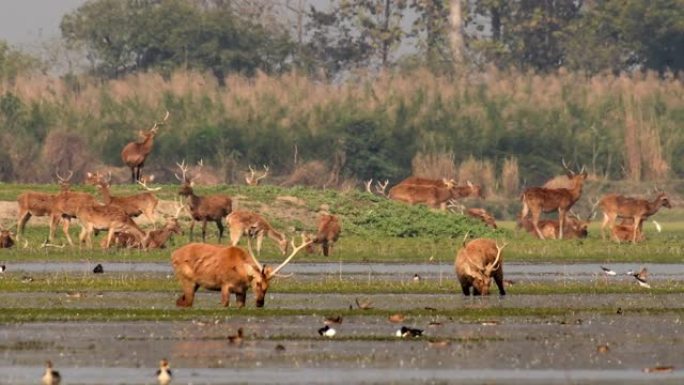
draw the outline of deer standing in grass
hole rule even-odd
[[[297,253],[312,241],[303,236],[300,246],[295,245],[294,240],[291,242],[293,251],[281,264],[274,269],[261,265],[252,252],[250,243],[248,239],[248,252],[239,247],[214,245],[199,243],[192,243],[184,246],[173,252],[171,257],[173,269],[181,285],[183,293],[176,302],[177,307],[192,307],[195,293],[201,287],[210,290],[221,292],[221,304],[228,308],[231,294],[235,294],[238,307],[244,307],[246,300],[247,290],[251,287],[254,293],[257,307],[263,307],[270,282],[282,268],[286,266]]]
[[[122,160],[131,170],[131,184],[141,180],[141,171],[144,166],[145,161],[152,149],[154,139],[158,131],[160,125],[164,125],[169,116],[169,112],[167,111],[165,116],[161,122],[155,122],[153,127],[149,130],[147,132],[139,131],[139,136],[141,140],[136,142],[130,142],[123,147],[121,154]]]
[[[257,186],[261,180],[268,176],[269,169],[270,168],[265,165],[263,166],[264,170],[263,174],[259,176],[256,176],[256,171],[251,167],[253,166],[249,165],[250,174],[249,175],[245,175],[245,180],[247,184],[248,185],[253,186]]]
[[[256,248],[257,254],[259,257],[264,237],[266,236],[275,242],[283,255],[287,254],[288,240],[283,233],[277,231],[259,214],[249,211],[235,211],[226,216],[226,221],[230,230],[231,245],[236,247],[242,236],[246,235],[251,238],[256,238]]]
[[[533,228],[541,240],[545,238],[538,226],[540,218],[542,212],[546,213],[554,211],[558,211],[559,229],[559,239],[563,239],[563,231],[565,227],[566,218],[566,214],[575,203],[581,196],[584,183],[587,177],[587,174],[582,167],[579,173],[575,173],[568,168],[563,160],[563,165],[568,171],[567,175],[572,186],[571,188],[561,188],[555,189],[540,187],[533,187],[525,190],[521,198],[523,206],[520,218],[525,218],[531,212]]]
[[[321,245],[324,256],[328,256],[331,251],[334,244],[339,238],[341,231],[341,226],[337,217],[323,212],[319,218],[319,221],[317,233],[313,240],[312,244],[307,249],[308,252],[313,252],[313,245],[317,244]]]
[[[158,204],[158,198],[150,191],[157,191],[159,190],[149,188],[144,181],[138,181],[138,184],[149,191],[137,194],[125,196],[111,196],[111,175],[107,178],[97,173],[87,173],[86,181],[96,186],[105,204],[118,206],[124,210],[130,217],[135,218],[142,214],[151,222],[155,229],[156,225],[155,211]]]
[[[31,191],[21,193],[17,198],[18,208],[17,235],[17,241],[23,235],[25,226],[26,224],[32,216],[41,217],[46,216],[50,216],[52,208],[54,202],[55,194],[44,193]],[[69,183],[61,178],[57,172],[57,174],[61,191],[69,191],[70,187]]]
[[[603,212],[604,218],[601,227],[601,233],[602,239],[605,239],[604,228],[610,224],[611,228],[615,226],[615,222],[616,218],[630,218],[633,220],[632,227],[632,235],[631,242],[636,243],[640,229],[644,220],[653,215],[662,207],[671,208],[671,204],[665,192],[661,192],[651,201],[644,199],[640,199],[614,194],[605,195],[599,202],[599,206]]]
[[[81,224],[82,229],[79,238],[81,244],[86,243],[87,247],[92,247],[92,233],[96,230],[105,230],[108,232],[104,248],[110,248],[116,232],[126,232],[132,234],[138,243],[142,243],[145,234],[121,207],[110,205],[102,205],[98,203],[91,204],[84,204],[77,207],[76,214]]]
[[[485,238],[478,238],[467,243],[459,250],[455,259],[455,271],[462,288],[463,294],[467,296],[471,295],[471,286],[473,289],[473,295],[488,295],[490,290],[491,280],[493,278],[499,290],[500,295],[506,295],[503,280],[503,268],[502,251],[506,244],[499,246],[494,240]]]
[[[59,193],[55,195],[52,201],[52,206],[50,210],[50,227],[48,239],[50,243],[54,243],[54,235],[56,227],[62,219],[63,222],[63,232],[69,244],[73,246],[73,242],[69,234],[70,221],[75,218],[78,218],[78,212],[86,207],[90,207],[97,204],[95,197],[87,193],[71,191],[69,181],[73,175],[71,171],[69,176],[65,178],[57,174],[58,179],[62,189]]]
[[[192,220],[190,226],[189,237],[192,242],[195,222],[202,221],[202,241],[205,242],[207,221],[212,221],[216,223],[219,232],[218,239],[220,243],[224,230],[223,220],[232,210],[232,201],[230,197],[225,195],[218,195],[199,196],[194,193],[193,188],[194,184],[193,180],[188,174],[188,166],[183,162],[177,165],[180,169],[182,173],[182,177],[175,175],[177,179],[181,181],[181,186],[178,194],[186,198],[186,203],[189,209]],[[202,167],[201,160],[198,165]]]

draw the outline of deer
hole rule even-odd
[[[218,195],[198,196],[193,192],[194,180],[187,175],[188,167],[184,161],[177,164],[183,174],[180,178],[176,173],[175,177],[182,183],[178,194],[186,199],[186,203],[189,209],[192,220],[190,226],[189,237],[192,242],[195,222],[202,221],[202,241],[205,242],[207,221],[215,221],[219,232],[218,241],[220,243],[224,230],[223,220],[232,210],[232,200],[229,196],[223,195]],[[202,160],[198,164],[200,170],[203,165]],[[193,178],[197,179],[198,175]]]
[[[615,224],[611,229],[612,239],[618,243],[623,242],[628,242],[632,241],[633,234],[634,230],[634,222],[632,218],[623,218],[620,223]],[[637,242],[641,242],[646,239],[643,233],[643,220],[640,225],[637,229]]]
[[[571,183],[572,188],[560,188],[556,189],[540,187],[532,187],[525,190],[522,195],[521,199],[523,206],[520,218],[525,218],[531,212],[533,228],[541,240],[545,238],[538,226],[540,218],[542,212],[546,213],[558,210],[559,217],[559,239],[563,239],[563,234],[565,226],[566,214],[580,197],[587,175],[583,166],[579,173],[575,173],[569,169],[563,160],[563,166],[568,171],[567,175]]]
[[[25,226],[31,217],[34,216],[39,217],[50,216],[55,195],[55,194],[44,193],[31,191],[21,193],[17,198],[18,208],[17,233],[17,241],[23,235]],[[69,185],[67,184],[62,187],[62,191],[69,191]]]
[[[604,218],[601,227],[601,233],[602,239],[605,239],[604,229],[608,225],[614,226],[616,218],[630,218],[633,220],[632,229],[632,243],[636,243],[638,235],[644,220],[657,213],[661,207],[671,208],[672,207],[666,193],[661,191],[652,201],[624,196],[616,194],[610,194],[603,196],[599,202],[599,206],[604,214]]]
[[[503,276],[503,268],[502,251],[506,244],[499,246],[496,241],[486,238],[478,238],[464,244],[456,255],[454,268],[464,295],[470,296],[472,286],[472,294],[477,296],[480,295],[489,295],[490,287],[492,278],[493,278],[499,290],[500,295],[506,295],[504,287]]]
[[[56,227],[60,220],[63,220],[63,231],[69,244],[73,246],[73,242],[69,234],[69,228],[71,220],[78,217],[77,213],[85,207],[89,207],[97,203],[95,197],[90,194],[81,192],[75,192],[70,190],[70,180],[73,176],[73,172],[69,170],[69,176],[63,177],[57,173],[57,177],[62,190],[54,196],[50,210],[50,226],[48,238],[49,243],[54,242],[54,235]]]
[[[488,212],[482,208],[466,208],[464,205],[460,204],[455,200],[450,200],[446,203],[449,210],[453,212],[460,212],[461,215],[465,215],[473,218],[478,219],[483,222],[487,226],[497,229],[498,228],[493,215]]]
[[[256,171],[251,167],[253,166],[249,165],[250,174],[249,175],[245,174],[245,180],[247,184],[248,185],[253,186],[257,186],[261,180],[268,176],[269,169],[270,168],[265,165],[263,166],[264,170],[263,174],[259,176],[256,176]]]
[[[156,224],[155,211],[158,204],[158,198],[150,191],[158,191],[147,186],[146,182],[141,180],[137,182],[140,186],[147,190],[146,192],[125,196],[111,196],[111,172],[106,179],[103,175],[88,172],[86,175],[86,182],[95,185],[102,198],[104,203],[108,205],[115,205],[122,208],[130,217],[135,218],[142,214],[150,221],[156,230]]]
[[[425,203],[432,208],[437,208],[446,209],[446,201],[470,196],[477,197],[482,197],[481,187],[471,183],[466,186],[459,186],[441,187],[425,185],[416,185],[402,184],[394,186],[389,192],[389,198],[393,200],[402,201],[411,204]]]
[[[154,138],[158,131],[159,127],[165,123],[169,116],[169,111],[167,111],[162,121],[155,121],[153,127],[146,132],[140,131],[139,132],[140,141],[130,142],[124,146],[121,152],[123,163],[131,169],[131,183],[141,180],[141,171],[144,166],[145,161],[152,149]]]
[[[441,179],[434,179],[416,176],[409,176],[396,185],[421,185],[441,187],[448,187],[455,186],[456,182],[452,179],[443,178]]]
[[[110,248],[116,232],[127,232],[133,235],[138,243],[142,243],[145,234],[121,207],[110,205],[103,205],[96,202],[91,204],[84,204],[77,207],[76,214],[81,224],[82,229],[79,238],[81,244],[85,243],[88,247],[92,247],[92,233],[96,230],[107,230],[108,232],[104,248]]]
[[[234,211],[225,218],[230,231],[231,245],[236,247],[242,236],[246,235],[252,238],[256,238],[256,246],[257,256],[260,256],[263,239],[266,236],[275,242],[283,255],[287,254],[288,242],[287,237],[282,233],[276,230],[260,215],[254,212],[248,211]]]
[[[341,227],[339,220],[336,216],[323,212],[319,218],[317,234],[313,239],[312,243],[306,250],[310,253],[314,251],[313,245],[320,244],[322,248],[323,255],[327,257],[332,250],[333,245],[339,238]]]
[[[538,227],[545,238],[540,238],[537,233],[531,220],[526,217],[521,218],[519,217],[516,225],[520,228],[520,227],[537,238],[542,239],[558,239],[560,234],[559,221],[557,220],[539,220]],[[564,239],[569,239],[586,238],[588,235],[588,226],[591,220],[583,220],[578,217],[573,215],[568,217],[564,225]]]
[[[247,290],[251,287],[255,296],[256,307],[260,308],[264,306],[266,294],[269,288],[270,282],[292,259],[298,252],[312,242],[306,235],[302,235],[302,239],[300,245],[295,245],[294,238],[291,242],[292,252],[282,263],[275,268],[268,267],[261,264],[254,255],[251,248],[251,243],[248,238],[248,252],[238,246],[226,246],[197,243],[193,243],[183,246],[172,253],[171,258],[172,266],[181,286],[182,294],[176,301],[176,307],[192,307],[195,293],[201,287],[209,290],[221,292],[221,303],[224,307],[228,307],[231,293],[236,295],[237,306],[241,308],[245,306]]]
[[[180,202],[176,207],[176,211],[175,215],[167,217],[165,226],[159,230],[153,230],[147,233],[146,237],[144,238],[142,246],[146,249],[162,249],[166,247],[166,243],[174,234],[179,235],[183,234],[182,228],[180,227],[179,218],[181,211],[185,208]]]
[[[387,198],[389,196],[388,195],[385,191],[385,190],[389,183],[389,180],[386,180],[382,183],[379,181],[376,182],[375,189],[377,193],[378,194],[382,196]],[[371,193],[369,194],[374,194],[371,188],[373,180],[372,177],[371,179],[365,182],[365,186],[366,192]]]
[[[3,248],[9,248],[13,247],[15,243],[13,239],[13,235],[11,231],[9,229],[5,229],[1,224],[0,226],[0,249]]]

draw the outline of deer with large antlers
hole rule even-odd
[[[156,225],[155,211],[158,204],[158,198],[150,191],[157,191],[150,188],[142,181],[137,182],[148,191],[146,192],[125,196],[111,196],[111,174],[106,178],[98,173],[92,173],[88,172],[86,178],[86,182],[95,185],[102,198],[104,203],[108,205],[114,205],[123,209],[129,216],[134,218],[142,214],[151,222],[155,229]]]
[[[616,218],[630,218],[633,220],[632,227],[632,242],[637,243],[638,234],[644,220],[653,215],[662,207],[671,208],[670,202],[665,192],[660,192],[652,201],[624,196],[616,194],[609,194],[603,197],[599,202],[599,206],[603,212],[604,218],[601,227],[601,233],[602,239],[605,239],[604,228],[610,224],[611,228],[615,226],[615,222]]]
[[[266,236],[275,242],[283,255],[287,254],[288,242],[287,237],[282,233],[276,230],[260,215],[254,212],[248,211],[234,211],[225,218],[229,228],[232,246],[237,246],[242,236],[246,235],[251,238],[256,238],[256,248],[257,254],[259,257],[264,237]]]
[[[159,127],[165,123],[169,116],[169,112],[167,111],[162,121],[156,122],[154,123],[153,127],[146,132],[139,131],[140,140],[136,142],[130,142],[123,147],[121,154],[123,162],[131,169],[132,183],[141,180],[141,171],[144,166],[145,161],[152,149],[154,138],[158,132]]]
[[[63,223],[63,232],[70,245],[74,245],[69,233],[70,220],[78,217],[78,212],[84,208],[90,207],[97,204],[95,197],[87,193],[71,191],[69,182],[74,173],[70,171],[68,177],[63,177],[57,173],[57,177],[61,187],[61,191],[55,195],[52,201],[52,205],[50,211],[50,227],[48,239],[50,243],[54,242],[55,230],[61,219]]]
[[[259,176],[256,175],[256,171],[253,169],[251,165],[249,165],[249,169],[250,171],[249,175],[245,174],[245,180],[247,184],[248,185],[253,186],[257,186],[261,180],[267,177],[269,171],[269,167],[265,165],[263,166],[264,170],[264,172]]]
[[[328,256],[334,244],[339,238],[341,231],[341,226],[337,217],[327,213],[322,213],[319,218],[318,229],[317,233],[313,240],[312,244],[307,249],[308,252],[314,252],[313,245],[320,243],[324,256]]]
[[[522,194],[521,199],[523,206],[520,218],[525,218],[530,212],[532,217],[532,225],[539,238],[545,239],[538,225],[542,212],[546,213],[556,211],[558,211],[559,217],[559,239],[563,239],[563,235],[566,219],[566,214],[575,203],[581,196],[584,183],[587,177],[587,174],[582,167],[579,173],[575,173],[569,169],[563,160],[563,165],[569,173],[567,175],[571,184],[571,188],[559,188],[555,189],[540,187],[534,187],[526,189]]]
[[[298,246],[292,241],[292,253],[275,269],[261,265],[252,252],[250,243],[248,239],[248,252],[239,247],[193,243],[183,246],[171,254],[172,265],[177,278],[180,282],[183,294],[179,297],[176,303],[177,307],[192,307],[195,293],[200,287],[210,290],[221,292],[221,302],[224,307],[229,306],[230,295],[235,294],[238,307],[244,307],[246,300],[247,290],[251,287],[255,295],[257,307],[263,307],[270,282],[282,268],[286,266],[298,252],[309,244],[311,240],[302,235],[302,241]]]
[[[212,221],[216,223],[219,233],[218,240],[220,243],[224,230],[223,220],[232,210],[232,200],[229,196],[223,195],[218,195],[198,196],[193,192],[194,181],[188,174],[188,166],[183,162],[177,164],[183,174],[180,178],[176,173],[176,178],[182,183],[178,194],[186,198],[186,202],[192,218],[189,231],[189,237],[192,242],[195,222],[202,221],[202,241],[205,242],[207,221]],[[203,164],[201,160],[198,164],[200,171]],[[198,178],[197,174],[194,179]]]
[[[499,246],[494,240],[485,238],[479,238],[466,243],[459,251],[455,259],[455,271],[464,295],[470,296],[472,286],[473,295],[488,295],[490,290],[491,281],[493,277],[501,296],[506,294],[503,281],[503,268],[502,251],[506,244]]]

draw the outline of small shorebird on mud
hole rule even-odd
[[[42,378],[42,383],[45,385],[60,385],[61,377],[59,372],[53,369],[53,364],[49,359],[46,363],[45,373]]]
[[[169,362],[165,359],[160,360],[160,367],[156,373],[159,385],[168,385],[171,381],[172,377],[172,373],[170,369]]]

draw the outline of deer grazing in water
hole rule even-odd
[[[68,232],[71,219],[78,218],[78,212],[84,208],[97,204],[95,197],[87,193],[71,191],[69,181],[73,175],[72,171],[66,178],[62,177],[57,172],[57,177],[62,190],[54,196],[50,210],[50,227],[48,239],[50,243],[54,243],[54,235],[56,227],[61,219],[63,222],[63,231],[70,245],[74,244]]]
[[[166,111],[166,115],[161,122],[155,122],[153,127],[149,130],[147,132],[139,131],[139,136],[141,140],[136,142],[130,142],[123,147],[121,154],[122,160],[131,170],[131,183],[141,180],[141,171],[144,166],[145,161],[152,149],[154,138],[158,132],[159,126],[165,124],[170,112]]]
[[[182,173],[182,177],[175,175],[177,179],[181,181],[181,186],[178,194],[186,198],[186,202],[189,209],[192,220],[190,226],[189,237],[192,242],[193,236],[193,232],[196,221],[202,221],[202,241],[205,241],[207,221],[212,221],[216,223],[219,233],[218,238],[219,244],[224,232],[223,218],[232,212],[232,201],[230,197],[225,195],[217,195],[199,196],[194,193],[193,189],[194,183],[192,178],[188,175],[188,167],[183,160],[182,164],[176,163]],[[198,164],[201,170],[202,165],[201,161]],[[193,178],[197,179],[198,175]]]
[[[252,252],[250,243],[248,239],[248,252],[239,247],[192,243],[184,246],[173,252],[171,257],[173,269],[181,285],[183,293],[176,302],[177,307],[192,307],[195,293],[201,286],[208,290],[221,291],[221,302],[224,307],[229,306],[230,295],[235,294],[238,307],[244,307],[246,300],[247,290],[251,287],[255,294],[257,307],[263,307],[270,282],[282,268],[286,266],[297,253],[312,241],[304,236],[300,245],[295,245],[294,240],[291,242],[293,251],[281,264],[274,269],[261,265]]]
[[[506,295],[503,280],[503,268],[502,251],[506,244],[499,246],[494,240],[485,238],[479,238],[466,243],[458,252],[455,259],[455,271],[463,292],[468,297],[471,293],[472,286],[474,295],[488,295],[490,290],[491,280],[493,278],[499,290],[500,295]]]
[[[250,174],[249,175],[245,174],[245,180],[247,184],[248,185],[253,186],[257,186],[261,180],[268,176],[269,169],[270,168],[265,165],[263,166],[264,170],[263,174],[259,176],[256,176],[256,171],[251,167],[253,166],[249,165]]]
[[[256,238],[256,247],[257,255],[260,256],[263,239],[266,236],[275,241],[283,255],[287,254],[288,240],[283,233],[277,231],[259,214],[249,211],[234,211],[227,216],[226,221],[229,227],[232,246],[237,246],[242,236],[246,235],[251,238]]]
[[[156,225],[155,211],[158,204],[158,199],[151,191],[157,191],[150,189],[143,180],[137,182],[148,191],[146,192],[125,196],[111,196],[111,173],[107,179],[103,175],[88,172],[86,178],[86,182],[95,185],[99,192],[103,200],[106,205],[114,205],[123,209],[129,216],[134,218],[142,214],[151,222],[155,229]]]
[[[643,221],[656,213],[662,207],[671,208],[670,202],[665,192],[660,192],[651,202],[645,199],[640,199],[614,194],[605,195],[599,202],[599,206],[603,212],[604,218],[601,227],[601,233],[602,239],[605,239],[604,228],[610,224],[612,229],[615,224],[616,217],[633,219],[632,228],[632,235],[631,242],[637,243],[638,233],[641,229]]]
[[[323,252],[323,255],[327,257],[332,250],[333,245],[339,238],[341,231],[341,226],[337,217],[333,215],[325,213],[322,213],[319,219],[317,234],[313,239],[313,241],[306,251],[310,253],[314,251],[313,245],[320,244]]]
[[[563,159],[563,166],[568,171],[567,175],[572,185],[572,188],[560,188],[556,189],[540,187],[534,187],[526,189],[522,194],[521,199],[523,206],[520,218],[525,218],[530,212],[532,217],[532,225],[539,238],[545,239],[538,225],[540,218],[542,212],[547,213],[547,212],[558,211],[559,215],[559,239],[563,239],[563,235],[566,221],[566,214],[575,203],[581,196],[584,183],[587,177],[587,174],[582,167],[579,173],[575,173],[569,169]]]

